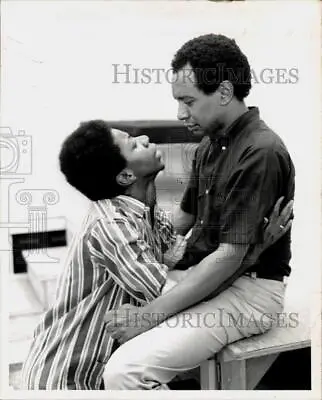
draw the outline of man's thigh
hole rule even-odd
[[[106,366],[104,374],[105,385],[107,389],[154,389],[156,382],[160,384],[169,382],[179,374],[199,366],[201,362],[223,347],[227,339],[224,329],[206,329],[201,323],[201,313],[205,312],[200,306],[176,315],[158,326],[130,340],[121,346],[111,357]]]
[[[165,321],[158,326],[132,339],[123,345],[113,354],[106,367],[105,376],[109,377],[109,382],[113,385],[112,376],[122,374],[128,378],[132,375],[138,377],[136,384],[141,385],[142,381],[151,382],[167,383],[180,373],[197,367],[205,360],[221,350],[225,345],[245,337],[263,332],[269,328],[270,318],[263,319],[263,314],[271,312],[278,312],[282,310],[282,304],[278,304],[275,300],[271,302],[272,297],[270,292],[260,287],[256,288],[256,283],[243,279],[240,283],[227,289],[215,298],[192,307]],[[258,300],[258,304],[252,304],[250,300],[252,295],[247,292],[253,289],[253,297]]]

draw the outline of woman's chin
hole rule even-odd
[[[165,165],[162,160],[161,162],[160,160],[159,165],[159,167],[158,172],[163,171],[165,169]]]

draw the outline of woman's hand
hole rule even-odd
[[[278,199],[270,216],[269,219],[265,218],[263,248],[265,250],[283,236],[290,228],[292,224],[293,218],[292,220],[293,206],[294,200],[289,201],[280,214],[280,207],[284,197]]]

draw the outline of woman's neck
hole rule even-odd
[[[125,193],[125,194],[134,198],[142,202],[151,208],[155,206],[156,202],[156,193],[155,182],[154,178],[148,180],[136,181]]]

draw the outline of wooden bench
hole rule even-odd
[[[227,346],[219,353],[212,358],[202,363],[200,367],[201,390],[250,390],[254,389],[276,359],[280,353],[307,347],[311,346],[310,331],[310,326],[308,318],[308,311],[298,313],[298,325],[295,327],[290,326],[286,327],[282,326],[273,328],[269,331],[261,335],[257,335],[231,344]]]

